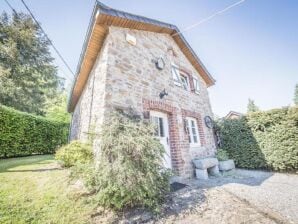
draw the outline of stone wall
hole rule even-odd
[[[99,131],[100,126],[106,117],[105,115],[116,106],[121,107],[132,107],[141,114],[145,111],[156,110],[162,111],[168,114],[169,122],[170,140],[171,154],[173,169],[179,176],[189,177],[193,175],[194,171],[191,160],[196,157],[202,157],[214,155],[215,149],[215,145],[212,130],[206,127],[202,119],[208,115],[212,117],[212,113],[206,84],[180,50],[174,41],[169,35],[143,31],[131,30],[123,28],[114,27],[110,27],[103,47],[90,74],[88,81],[73,114],[71,133],[71,139],[78,139],[87,140],[89,129],[92,125],[96,127],[95,132]],[[172,78],[171,67],[172,62],[189,74],[196,76],[199,80],[200,90],[199,94],[185,90],[181,87],[176,86]],[[184,129],[184,124],[183,119],[187,116],[191,116],[197,119],[198,126],[202,147],[190,148],[187,136]],[[159,70],[155,67],[154,60],[161,56],[165,59],[165,69]],[[126,41],[126,34],[133,35],[136,39],[136,45],[132,45]],[[161,100],[158,95],[164,88],[169,94]],[[98,142],[95,142],[95,152],[97,149]]]
[[[106,85],[107,85],[106,105],[109,110],[114,106],[126,107],[130,106],[141,113],[145,110],[155,109],[163,111],[169,115],[175,113],[173,118],[177,124],[177,133],[170,134],[171,149],[173,165],[174,170],[180,175],[189,176],[193,175],[193,169],[191,159],[195,157],[203,157],[213,155],[215,151],[215,145],[212,130],[206,127],[203,123],[203,118],[208,115],[212,117],[212,113],[206,84],[180,50],[174,41],[169,35],[143,31],[132,30],[115,27],[110,27],[108,38],[111,42],[109,49],[107,75]],[[175,85],[172,78],[171,67],[171,63],[174,63],[191,75],[197,76],[199,80],[200,90],[199,94],[185,90],[181,87]],[[187,116],[192,115],[197,118],[202,146],[195,148],[190,148],[184,128],[183,119],[187,113],[184,111],[190,111]],[[155,67],[154,60],[163,55],[165,62],[165,69],[159,70]],[[136,38],[136,45],[132,45],[127,42],[125,37],[127,33]],[[159,94],[165,88],[169,95],[160,100]],[[150,108],[147,102],[163,105],[159,108]],[[176,109],[173,113],[163,110],[166,105]]]
[[[83,141],[87,141],[90,132],[96,132],[96,133],[100,131],[100,127],[103,121],[105,109],[106,84],[107,66],[107,62],[109,46],[109,39],[106,39],[102,49],[97,58],[83,91],[72,115],[72,122],[70,136],[70,140],[79,139]],[[96,151],[98,147],[95,146],[99,143],[96,140],[94,143],[95,145],[94,150]]]

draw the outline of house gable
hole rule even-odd
[[[182,52],[204,80],[207,86],[214,85],[215,81],[206,69],[198,57],[191,48],[177,27],[173,25],[146,18],[147,17],[138,16],[110,8],[99,2],[96,2],[90,23],[78,66],[76,79],[73,85],[68,104],[68,111],[73,112],[83,90],[89,75],[93,67],[98,54],[100,52],[105,39],[108,33],[110,26],[113,26],[138,30],[148,31],[167,34],[171,36],[177,44]]]

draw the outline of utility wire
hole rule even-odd
[[[67,74],[62,68],[63,67],[60,67],[60,71],[62,71],[62,73],[63,73],[65,77],[57,76],[62,79],[67,79],[72,82],[73,81],[72,78],[70,78]],[[10,3],[6,0],[4,0],[7,4],[11,10],[16,15],[18,15],[17,11],[13,8],[11,4],[8,4]]]
[[[241,0],[237,2],[217,12],[203,19],[198,22],[191,25],[187,27],[181,31],[174,34],[171,36],[175,36],[185,32],[196,27],[197,26],[198,26],[206,22],[223,13],[236,6],[241,4],[247,0]]]
[[[64,64],[66,66],[73,76],[73,78],[75,77],[74,73],[63,57],[53,43],[48,36],[39,23],[29,8],[24,1],[25,0],[21,0],[23,4],[33,19],[37,25],[41,30],[44,34],[47,39],[52,46],[55,51],[60,58]]]
[[[7,0],[5,0],[5,1],[11,10],[16,14],[17,14],[16,10],[13,8]]]

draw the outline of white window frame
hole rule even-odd
[[[197,95],[198,94],[200,93],[200,89],[199,80],[198,78],[193,76],[193,79],[194,91]]]
[[[186,72],[181,71],[179,67],[177,65],[173,64],[172,65],[172,77],[174,81],[174,84],[180,87],[184,87],[182,88],[188,91],[190,91],[190,82],[188,74],[184,73]],[[182,76],[186,81],[186,83],[185,84],[182,80]]]
[[[180,78],[182,85],[182,86],[185,90],[190,91],[190,87],[189,76],[184,72],[180,70],[179,69],[180,74]],[[185,84],[182,80],[183,78],[186,82]]]
[[[174,81],[174,84],[181,87],[182,85],[182,83],[180,79],[180,74],[179,69],[176,65],[172,64],[172,69],[171,67],[172,73],[172,77]]]
[[[186,127],[188,131],[188,135],[189,139],[190,147],[197,147],[201,146],[200,138],[200,134],[198,128],[197,119],[192,117],[186,117],[186,123],[187,127]],[[195,141],[195,136],[197,141],[196,143]]]
[[[151,122],[155,127],[155,131],[154,135],[157,137],[165,137],[165,133],[164,120],[163,122],[162,118],[155,116],[150,116],[150,120]]]

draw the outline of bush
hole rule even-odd
[[[63,163],[61,164],[66,167],[70,167],[76,165],[77,163],[84,164],[88,163],[87,164],[91,162],[93,158],[93,154],[91,145],[89,144],[82,143],[78,141],[72,141],[71,143],[58,149],[55,156],[55,160],[56,159]]]
[[[225,120],[219,124],[221,132],[221,136],[223,141],[223,149],[227,151],[230,157],[235,160],[236,166],[244,168],[262,168],[281,171],[286,170],[291,171],[298,170],[298,107],[291,108],[275,109],[270,111],[253,113],[240,119],[230,120]]]
[[[227,151],[226,151],[222,149],[218,149],[216,155],[216,156],[219,161],[224,161],[229,160],[229,155],[228,157]]]
[[[164,169],[162,165],[162,159],[165,152],[163,147],[160,143],[154,136],[154,127],[150,124],[136,119],[133,115],[129,115],[117,112],[111,115],[104,124],[101,133],[99,134],[100,140],[100,146],[98,158],[98,164],[94,170],[89,167],[82,167],[81,172],[87,181],[89,187],[97,191],[96,196],[100,205],[118,210],[126,207],[143,206],[153,209],[154,211],[158,211],[159,205],[162,201],[169,190],[169,182],[170,172]]]
[[[51,154],[55,152],[56,148],[66,143],[67,143],[68,132],[69,124],[51,121],[39,116],[30,115],[30,114],[22,112],[0,105],[0,158],[34,155],[35,154]]]

